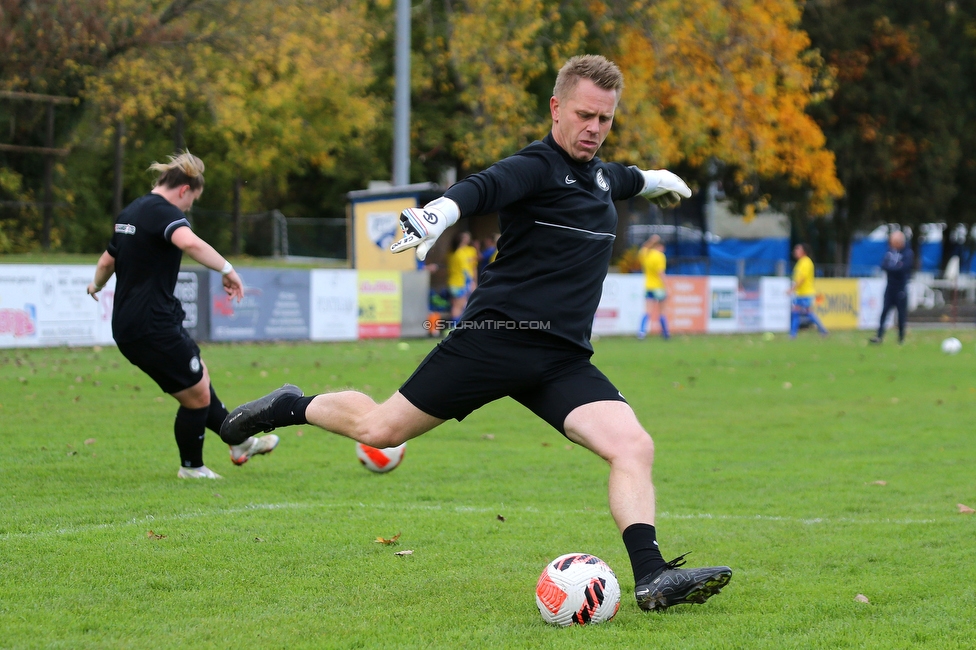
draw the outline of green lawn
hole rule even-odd
[[[824,341],[805,332],[796,342],[780,336],[678,337],[670,342],[604,338],[596,343],[595,363],[621,388],[656,441],[659,538],[666,558],[691,550],[690,564],[730,564],[735,574],[726,590],[702,606],[681,606],[660,614],[642,613],[633,602],[630,565],[606,505],[606,466],[508,399],[410,442],[403,465],[390,474],[372,475],[357,463],[352,442],[307,426],[284,429],[276,453],[234,468],[219,438],[209,434],[205,457],[222,481],[180,481],[172,425],[176,403],[111,348],[0,351],[0,648],[58,647],[339,648],[961,648],[976,644],[976,515],[959,514],[957,503],[976,507],[976,448],[974,434],[976,332],[956,330],[965,347],[956,357],[940,354],[939,343],[950,332],[912,331],[905,345],[866,346],[867,333],[836,333]],[[433,343],[415,340],[403,351],[395,343],[208,345],[203,350],[218,393],[230,408],[289,381],[311,393],[351,386],[383,400],[408,376]],[[561,630],[544,625],[534,605],[534,584],[547,561],[571,550],[597,554],[615,568],[624,595],[618,616],[606,625]],[[399,533],[397,547],[373,541]]]

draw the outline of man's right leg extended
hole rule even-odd
[[[225,441],[243,439],[257,432],[269,431],[277,427],[308,423],[368,445],[380,448],[396,446],[437,426],[444,421],[420,410],[398,392],[385,402],[378,404],[367,395],[354,391],[345,391],[304,397],[297,387],[287,384],[268,395],[240,406],[228,416],[221,428],[221,436]]]

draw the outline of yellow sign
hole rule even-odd
[[[349,213],[352,223],[352,244],[354,268],[361,270],[414,270],[418,267],[415,253],[411,250],[394,255],[390,250],[390,245],[401,237],[399,225],[399,215],[402,210],[417,205],[415,197],[399,197],[386,199],[357,201],[350,204]]]
[[[816,278],[814,285],[816,293],[813,309],[828,330],[857,329],[860,303],[859,292],[859,284],[857,279],[826,279]]]
[[[358,277],[359,327],[359,338],[398,338],[401,332],[402,312],[402,294],[401,271],[359,271]]]

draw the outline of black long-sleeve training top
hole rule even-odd
[[[461,318],[468,321],[486,310],[499,311],[511,320],[542,323],[542,329],[591,351],[590,337],[594,315],[598,306],[609,265],[618,219],[613,201],[630,198],[641,192],[645,182],[638,168],[605,162],[595,157],[586,164],[572,160],[549,133],[542,141],[537,141],[479,173],[469,176],[448,189],[445,196],[458,204],[462,217],[499,212],[500,234],[497,257],[485,270]]]
[[[904,249],[898,250],[891,248],[886,252],[880,267],[887,272],[887,278],[886,293],[895,295],[905,291],[914,266],[914,253],[907,245]]]

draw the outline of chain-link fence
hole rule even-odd
[[[344,261],[348,259],[347,242],[347,224],[345,218],[307,218],[287,217],[277,210],[241,216],[240,253],[255,257],[296,258],[308,258]],[[194,208],[188,216],[196,233],[219,250],[228,254],[236,250],[234,239],[233,216],[226,212]]]

